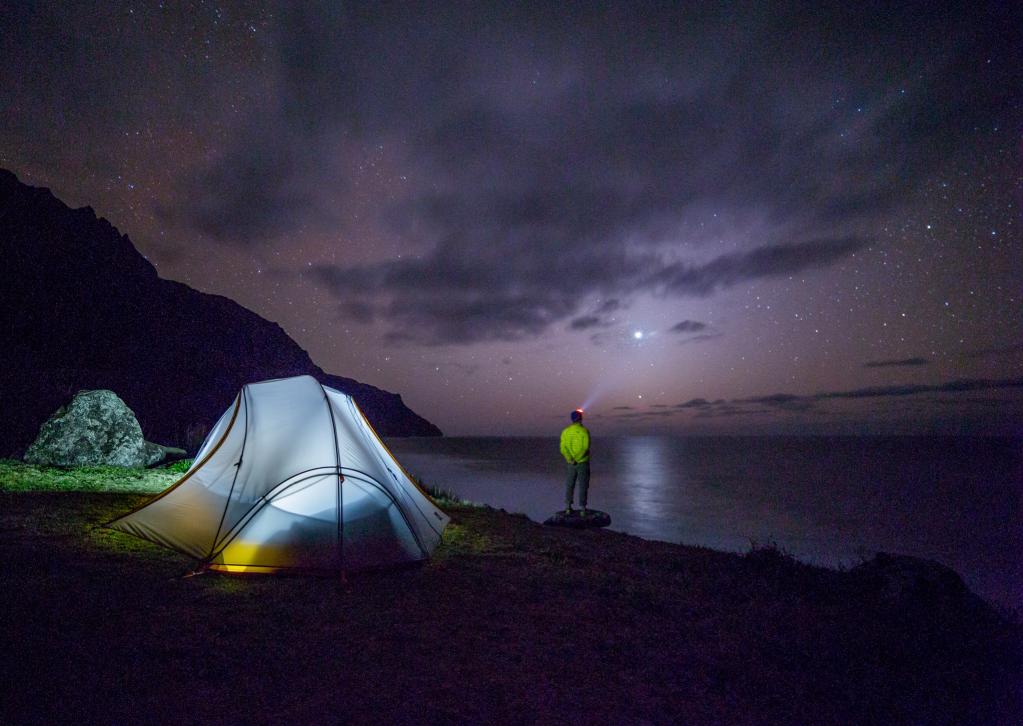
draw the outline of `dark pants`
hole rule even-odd
[[[579,486],[579,502],[581,508],[586,508],[590,473],[590,464],[589,461],[575,464],[567,463],[566,495],[566,508],[570,508],[573,502],[574,489],[577,482]]]

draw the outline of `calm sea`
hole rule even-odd
[[[612,528],[648,538],[735,551],[747,551],[752,543],[774,543],[804,561],[827,565],[853,565],[881,550],[937,560],[957,570],[975,592],[1009,607],[1023,608],[1023,439],[912,437],[634,437],[594,438],[589,504],[612,514]],[[436,439],[392,439],[387,442],[402,465],[428,483],[454,491],[463,498],[526,514],[539,522],[563,505],[563,468],[555,438],[444,438]]]

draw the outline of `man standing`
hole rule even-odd
[[[583,413],[582,409],[576,409],[571,414],[571,424],[562,431],[560,439],[560,450],[567,463],[566,498],[565,514],[571,514],[575,486],[578,481],[579,487],[579,502],[582,516],[587,515],[587,498],[590,473],[590,436],[588,431],[582,424]]]

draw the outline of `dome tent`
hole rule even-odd
[[[247,384],[210,432],[192,464],[180,480],[146,504],[109,523],[109,527],[142,537],[199,559],[206,568],[225,572],[337,571],[426,560],[438,543],[449,518],[432,503],[390,454],[351,397],[324,386],[309,375]]]

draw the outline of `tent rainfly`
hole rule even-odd
[[[107,525],[198,558],[206,569],[228,572],[339,571],[425,560],[437,545],[449,518],[432,503],[390,454],[351,397],[319,383],[311,375],[247,384],[207,437],[189,470],[180,480],[146,504]]]

